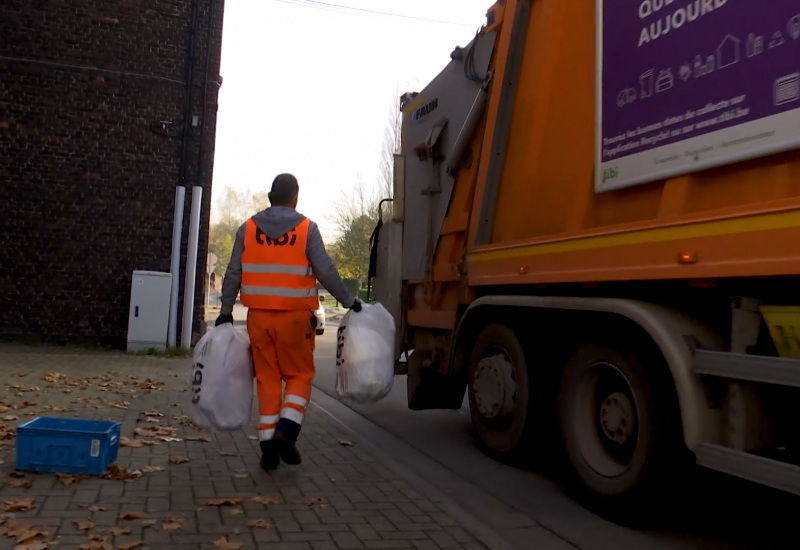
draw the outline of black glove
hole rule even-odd
[[[219,315],[215,322],[215,326],[219,326],[225,323],[229,323],[233,324],[234,323],[234,319],[232,314],[222,314],[220,315]]]
[[[362,304],[360,300],[359,299],[355,299],[350,309],[355,312],[360,312],[362,309]]]

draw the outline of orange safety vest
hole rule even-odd
[[[248,219],[245,223],[244,247],[242,252],[241,299],[242,304],[249,308],[271,310],[316,310],[319,306],[315,277],[310,263],[306,255],[306,246],[310,219],[305,219],[291,231],[276,239],[271,239],[260,230],[252,219]]]

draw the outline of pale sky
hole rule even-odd
[[[334,238],[326,217],[336,196],[350,189],[360,176],[367,184],[378,181],[382,141],[395,94],[422,88],[445,67],[455,46],[466,46],[485,19],[485,14],[493,0],[228,0],[225,5],[221,74],[224,80],[220,93],[212,203],[227,185],[238,189],[268,188],[275,175],[284,171],[297,175],[301,188],[298,210],[320,224],[326,243]],[[334,9],[330,4],[408,16],[403,18]],[[422,21],[411,17],[455,23],[447,24]]]

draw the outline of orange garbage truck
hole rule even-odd
[[[488,9],[486,21],[466,47],[456,47],[443,71],[422,90],[402,96],[402,152],[396,156],[393,204],[373,243],[373,294],[397,319],[398,372],[407,369],[410,409],[460,408],[466,392],[477,439],[490,453],[550,453],[546,435],[554,435],[577,486],[612,506],[638,502],[677,472],[683,456],[707,468],[800,494],[800,135],[800,4],[795,0],[503,0]]]

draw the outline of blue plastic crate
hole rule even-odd
[[[51,417],[38,417],[17,427],[16,440],[16,470],[28,471],[70,473],[92,475],[101,475],[116,459],[119,446],[120,424],[112,421],[55,418]]]

